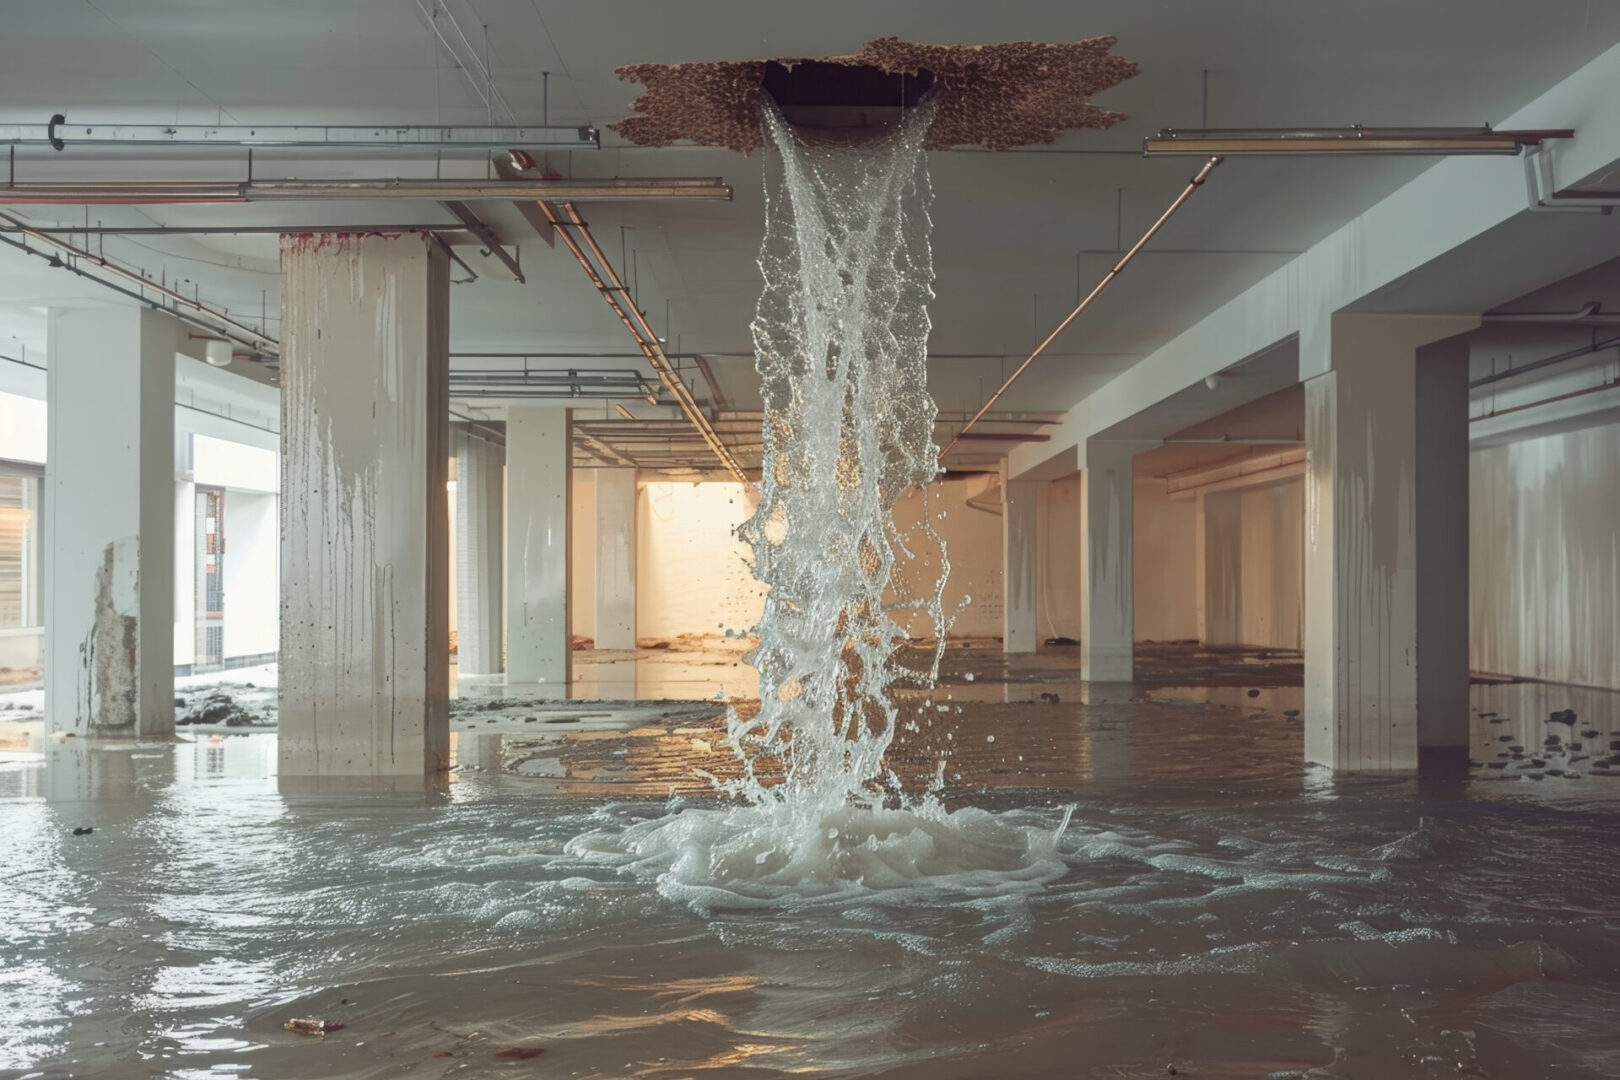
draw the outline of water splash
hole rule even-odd
[[[895,524],[895,500],[939,476],[935,405],[926,388],[926,354],[933,275],[923,143],[934,113],[926,100],[887,137],[854,145],[806,141],[767,104],[766,229],[760,262],[765,284],[753,325],[764,406],[762,481],[758,508],[738,533],[753,545],[755,576],[769,586],[752,661],[761,676],[758,713],[728,712],[728,735],[742,765],[739,779],[713,782],[733,801],[716,809],[690,807],[625,828],[586,833],[567,845],[572,855],[656,880],[660,893],[698,910],[839,903],[878,891],[979,896],[1036,891],[1068,871],[1056,847],[1066,825],[967,808],[947,812],[939,797],[944,769],[927,791],[907,792],[885,762],[898,718],[889,690],[897,683],[935,683],[948,627],[943,605],[947,553],[926,506],[915,527]],[[768,785],[755,769],[760,762],[782,763],[781,782]]]
[[[926,354],[933,275],[923,142],[933,117],[931,102],[908,112],[897,130],[879,141],[854,144],[805,141],[768,105],[764,124],[774,152],[766,166],[766,230],[760,260],[765,285],[752,326],[765,406],[760,505],[739,534],[753,546],[755,575],[769,588],[758,630],[761,643],[752,658],[761,678],[761,706],[756,715],[728,714],[730,737],[743,759],[745,775],[731,790],[757,803],[787,802],[813,816],[899,792],[883,765],[897,717],[887,690],[897,680],[934,681],[946,631],[941,603],[947,566],[943,544],[925,512],[910,536],[894,523],[894,503],[909,487],[926,485],[939,474],[938,449],[932,437],[937,409],[926,388]],[[914,596],[895,570],[922,550],[937,554],[938,574]],[[909,635],[896,616],[924,624],[936,645],[925,665],[908,664],[899,646]],[[755,754],[781,756],[786,777],[780,788],[764,788],[752,771]]]

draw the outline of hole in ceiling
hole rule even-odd
[[[802,131],[858,137],[865,133],[878,134],[896,125],[904,109],[916,106],[935,82],[932,72],[922,68],[915,72],[887,71],[871,65],[810,60],[790,64],[771,60],[764,64],[762,88],[777,104],[786,120]]]
[[[811,58],[794,57],[714,62],[633,65],[617,69],[620,78],[643,84],[645,91],[633,104],[632,115],[608,127],[635,145],[664,146],[684,141],[749,153],[763,145],[760,107],[767,91],[800,130],[857,133],[864,127],[883,127],[930,89],[937,93],[936,116],[925,143],[930,150],[972,145],[996,150],[1052,142],[1067,130],[1109,127],[1125,118],[1122,113],[1092,104],[1090,98],[1139,73],[1136,63],[1111,53],[1116,39],[1107,36],[1066,43],[1017,42],[983,45],[929,45],[886,38],[870,41],[857,54]]]

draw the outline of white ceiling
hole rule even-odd
[[[825,2],[444,0],[481,51],[485,23],[496,84],[512,113],[495,121],[540,122],[542,71],[550,71],[549,121],[604,125],[625,115],[637,89],[612,75],[624,63],[843,53],[878,35],[960,43],[1117,35],[1117,52],[1140,63],[1143,74],[1098,98],[1130,119],[1109,132],[1073,132],[1055,145],[1007,153],[956,151],[931,154],[937,270],[930,384],[943,411],[971,410],[1110,265],[1118,236],[1129,245],[1181,187],[1195,162],[1140,158],[1139,139],[1165,125],[1198,126],[1202,71],[1208,68],[1210,125],[1473,124],[1497,121],[1620,39],[1620,5],[1574,0],[1369,0],[1333,5],[1281,0],[1034,2]],[[416,0],[303,0],[226,4],[201,0],[58,0],[7,6],[0,44],[0,122],[40,123],[59,110],[76,121],[484,123],[486,108],[432,37]],[[1063,409],[1426,167],[1423,159],[1229,160],[1148,251],[1003,400],[1009,410]],[[720,176],[737,188],[730,204],[594,204],[587,215],[609,254],[633,250],[640,302],[674,351],[709,353],[728,397],[744,409],[755,405],[748,325],[759,284],[755,261],[762,223],[760,162],[718,150],[626,148],[604,130],[604,150],[553,159],[576,176]],[[521,249],[528,285],[484,279],[453,291],[453,350],[628,350],[629,340],[564,249],[541,246],[512,214],[490,207],[492,220]],[[161,272],[255,322],[262,304],[275,330],[275,241],[272,237],[107,239],[108,253]],[[100,207],[93,217],[112,222],[392,223],[448,220],[437,206]],[[6,251],[0,259],[0,338],[25,328],[35,305],[84,295],[87,285]],[[96,161],[73,151],[19,156],[19,170],[41,179],[89,166],[101,175],[222,175],[241,162]],[[415,171],[432,165],[302,160],[300,175]],[[82,211],[28,207],[31,220],[82,221]]]

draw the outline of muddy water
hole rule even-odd
[[[522,730],[459,736],[465,768],[437,795],[296,796],[278,791],[273,735],[213,736],[166,745],[9,751],[0,767],[0,1074],[85,1077],[686,1076],[1165,1076],[1387,1076],[1592,1077],[1620,1075],[1620,780],[1588,766],[1526,768],[1549,731],[1616,737],[1615,696],[1523,687],[1476,687],[1475,767],[1432,778],[1332,778],[1304,768],[1291,688],[1146,686],[1085,702],[1073,683],[1042,683],[1060,702],[982,700],[1023,694],[1032,680],[979,665],[926,699],[936,718],[893,752],[920,770],[941,744],[951,749],[949,803],[965,836],[996,812],[976,861],[1029,858],[1012,837],[1058,837],[1041,872],[1026,877],[871,879],[751,910],[715,904],[704,913],[659,885],[664,871],[604,862],[579,836],[626,833],[675,809],[712,807],[690,773],[720,758],[718,721],[679,720],[537,740]],[[500,767],[527,738],[552,767],[521,777]],[[337,1019],[347,1026],[320,1039],[282,1031],[286,1019]],[[1562,708],[1577,709],[1575,726],[1545,722]],[[543,1048],[532,1060],[497,1054]]]

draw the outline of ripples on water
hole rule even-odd
[[[49,1076],[201,1075],[217,1065],[264,1077],[450,1075],[454,1065],[497,1074],[683,1076],[707,1070],[909,1075],[1152,1075],[1251,1076],[1316,1066],[1329,1076],[1494,1076],[1613,1076],[1620,1065],[1620,956],[1612,837],[1620,821],[1602,788],[1556,803],[1496,797],[1502,785],[1429,794],[1405,780],[1327,782],[1297,768],[1297,727],[1282,719],[1135,706],[1136,724],[1114,727],[1058,706],[1050,719],[1088,743],[1092,781],[1063,789],[977,789],[942,822],[912,811],[848,811],[818,859],[777,859],[769,825],[709,799],[586,801],[547,793],[555,784],[497,773],[466,778],[442,796],[283,797],[269,777],[273,735],[12,762],[0,775],[0,834],[7,847],[0,987],[0,1070],[43,1066]],[[963,719],[996,725],[996,754],[1045,751],[1051,727],[1009,721],[1008,707],[975,706]],[[295,1014],[340,1018],[348,1027],[319,1041],[279,1030]],[[526,1066],[492,1056],[507,1046],[545,1046],[547,1055]],[[960,762],[970,774],[991,764],[987,749]]]

